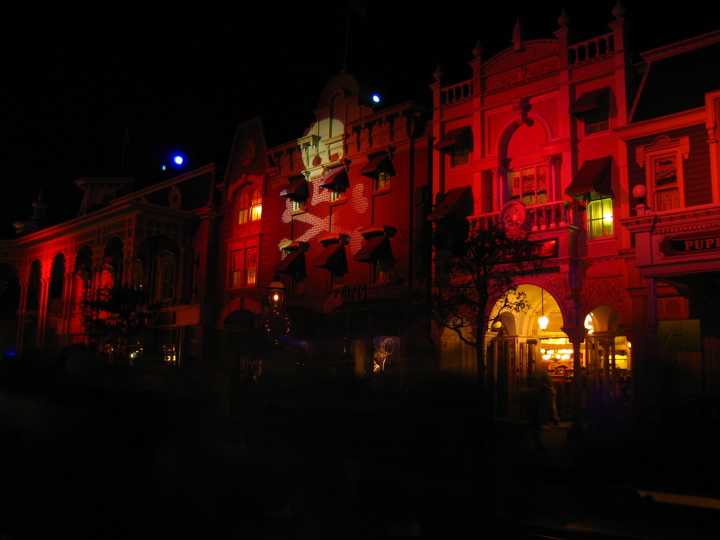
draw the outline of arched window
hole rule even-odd
[[[261,219],[262,209],[262,201],[260,191],[256,188],[243,190],[240,194],[238,200],[238,225],[246,224],[247,223]]]

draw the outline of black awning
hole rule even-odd
[[[326,246],[322,253],[313,261],[313,266],[330,270],[336,273],[343,273],[347,272],[347,262],[345,249],[345,245],[339,241]]]
[[[439,142],[435,145],[435,149],[440,151],[447,152],[451,151],[455,147],[459,146],[472,151],[472,129],[468,126],[465,127],[453,129],[440,138]]]
[[[307,199],[309,195],[309,191],[308,184],[303,176],[292,181],[288,187],[280,192],[280,196],[286,197],[295,201],[302,201]]]
[[[336,191],[341,191],[349,187],[349,182],[347,172],[344,167],[340,166],[332,169],[318,181],[318,186]]]
[[[574,116],[580,118],[583,114],[593,112],[609,112],[609,87],[606,87],[588,92],[582,94],[570,108],[568,113]]]
[[[361,170],[361,174],[365,176],[377,179],[380,173],[385,173],[391,176],[395,176],[395,171],[392,162],[387,154],[381,154],[370,159],[366,166]]]
[[[289,275],[305,275],[305,251],[298,249],[290,251],[280,263],[274,267],[274,272]]]
[[[571,196],[585,194],[589,193],[593,191],[600,194],[612,196],[612,175],[611,171],[612,157],[607,157],[599,158],[585,161],[569,186],[566,188],[565,193]]]
[[[362,248],[356,253],[354,257],[356,261],[369,263],[381,260],[387,260],[392,259],[392,252],[390,240],[387,236],[381,234],[368,239]]]
[[[438,198],[439,200],[433,212],[428,215],[428,220],[436,220],[444,218],[451,214],[454,214],[461,217],[466,217],[473,214],[473,205],[472,190],[470,186],[464,186],[449,190],[442,198]]]

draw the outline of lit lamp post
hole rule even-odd
[[[289,334],[290,328],[290,321],[283,307],[284,297],[284,286],[277,275],[268,287],[268,308],[263,323],[265,332],[269,334],[272,340],[275,345],[279,344],[279,337]]]
[[[279,280],[279,276],[276,275],[273,281],[269,284],[268,289],[269,293],[268,297],[269,301],[269,306],[272,308],[281,308],[283,304],[284,298],[284,287],[283,283]]]

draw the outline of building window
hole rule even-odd
[[[547,202],[547,168],[544,164],[526,168],[517,171],[508,171],[508,191],[510,201],[520,201],[527,206],[542,204]]]
[[[589,135],[603,131],[607,131],[609,127],[610,99],[611,94],[608,86],[583,93],[573,104],[569,109],[569,113],[583,123],[585,127],[585,135]]]
[[[257,284],[258,270],[258,251],[256,247],[252,247],[231,252],[230,287],[232,288],[252,286]]]
[[[609,128],[609,114],[604,111],[596,111],[592,112],[583,113],[583,122],[585,126],[585,134],[589,135],[603,131],[607,131]]]
[[[684,194],[684,175],[682,162],[683,158],[688,159],[690,152],[690,142],[687,136],[676,139],[671,139],[666,136],[660,136],[650,145],[636,147],[636,159],[639,166],[646,168],[648,202],[655,211],[666,211],[681,208],[685,205]]]
[[[450,167],[454,167],[469,163],[469,155],[473,146],[473,137],[471,128],[468,126],[458,128],[452,129],[442,136],[435,146],[435,149],[448,155]]]
[[[377,176],[375,184],[375,190],[377,191],[385,189],[389,189],[391,186],[391,181],[392,175],[387,172],[380,171]]]
[[[455,167],[461,165],[467,164],[469,161],[469,148],[462,146],[457,145],[452,147],[448,154],[450,158],[450,167]]]
[[[654,156],[651,160],[651,166],[650,170],[651,178],[654,188],[654,203],[656,211],[664,211],[679,208],[681,204],[680,198],[678,162],[676,153]]]
[[[290,277],[289,292],[292,294],[301,294],[304,290],[304,281],[299,275],[295,274],[291,274]]]
[[[592,239],[610,236],[614,235],[613,216],[613,199],[609,197],[604,197],[593,193],[592,198],[589,202],[587,207],[588,225],[588,234]]]
[[[260,192],[257,188],[250,190],[245,190],[241,192],[238,202],[238,224],[240,225],[261,219],[262,209],[262,202]]]
[[[371,283],[374,284],[385,284],[389,282],[390,270],[393,265],[393,260],[389,259],[374,260],[372,264]]]
[[[174,255],[167,251],[165,251],[158,256],[158,286],[157,291],[159,300],[169,300],[173,299],[175,295],[176,279],[176,263]]]

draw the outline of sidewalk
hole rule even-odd
[[[663,490],[649,491],[641,486],[652,479],[655,483],[675,476],[669,473],[670,464],[666,464],[665,471],[650,471],[659,461],[651,455],[659,452],[646,441],[639,440],[628,433],[617,433],[613,436],[590,433],[587,438],[578,440],[568,437],[571,423],[561,422],[558,427],[545,425],[540,437],[546,452],[534,454],[527,445],[523,450],[517,447],[511,459],[514,472],[509,500],[508,531],[556,531],[613,535],[610,537],[655,540],[676,540],[681,537],[701,540],[717,538],[717,524],[720,519],[720,498],[716,497],[717,488],[708,477],[698,479],[706,489],[701,497],[684,497],[689,486],[701,486],[698,482],[691,483],[689,478],[683,485],[665,483]]]

